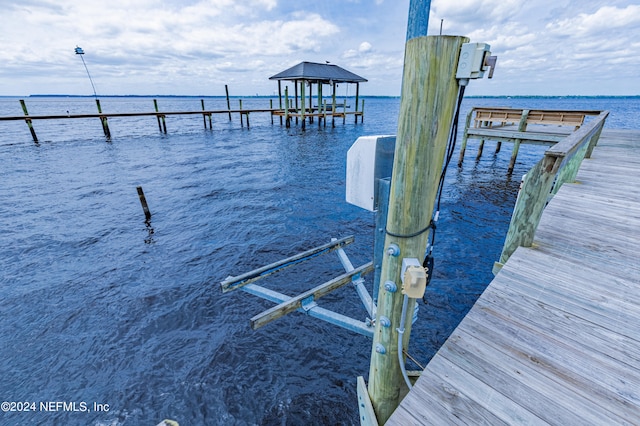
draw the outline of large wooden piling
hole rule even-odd
[[[31,119],[26,118],[25,121],[28,126],[34,142],[38,143],[38,139],[34,129],[32,123]],[[25,101],[21,99],[20,102],[25,117],[28,117],[28,112]]]
[[[390,247],[393,243],[399,247],[399,255],[395,256],[386,252],[383,258],[379,292],[376,325],[371,355],[368,390],[379,424],[384,424],[397,407],[406,388],[398,360],[398,328],[400,324],[403,301],[400,273],[403,258],[417,258],[421,260],[424,256],[440,177],[459,89],[455,74],[461,45],[469,40],[465,37],[453,36],[413,37],[406,45],[401,104],[397,136],[385,242],[384,247]],[[407,348],[411,329],[411,316],[415,307],[415,299],[410,299],[408,306],[409,317],[403,337],[403,346]],[[388,281],[395,283],[398,290],[393,293],[383,284]],[[391,323],[386,321],[380,321],[385,316]]]

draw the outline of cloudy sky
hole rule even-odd
[[[74,54],[76,44],[85,50],[84,58],[99,94],[140,94],[223,95],[225,83],[235,95],[272,95],[277,86],[268,77],[301,61],[332,62],[370,80],[360,88],[364,95],[399,95],[409,0],[108,0],[0,0],[0,95],[22,96],[30,94],[93,94],[80,57]],[[640,95],[640,0],[432,0],[429,34],[439,34],[442,18],[444,35],[467,35],[473,42],[488,42],[499,59],[494,79],[475,82],[467,93],[479,95]]]

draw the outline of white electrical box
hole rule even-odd
[[[473,79],[482,78],[484,74],[489,68],[485,63],[485,56],[490,56],[490,45],[483,43],[466,43],[462,45],[456,75],[456,79]]]
[[[346,202],[371,211],[375,211],[377,207],[378,180],[391,177],[392,173],[396,136],[364,136],[358,138],[347,152],[346,183]]]

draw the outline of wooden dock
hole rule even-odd
[[[577,182],[564,184],[543,212],[532,247],[516,249],[464,319],[430,362],[413,388],[389,420],[387,425],[491,424],[519,424],[593,425],[640,424],[640,131],[605,129],[590,159],[584,160],[577,176]]]

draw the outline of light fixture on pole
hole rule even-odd
[[[99,114],[102,114],[102,111],[99,99],[98,100],[95,87],[92,79],[85,62],[83,58],[84,51],[80,46],[76,46],[75,50],[75,54],[80,56],[90,81],[93,91],[98,111]],[[100,116],[104,133],[108,140],[110,140],[111,136],[106,116]]]
[[[87,67],[83,57],[84,53],[84,51],[81,47],[77,46],[76,45],[75,51],[76,55],[80,55],[81,59],[86,71],[90,81],[93,91],[94,95],[97,99],[97,95],[96,90],[94,84]]]

